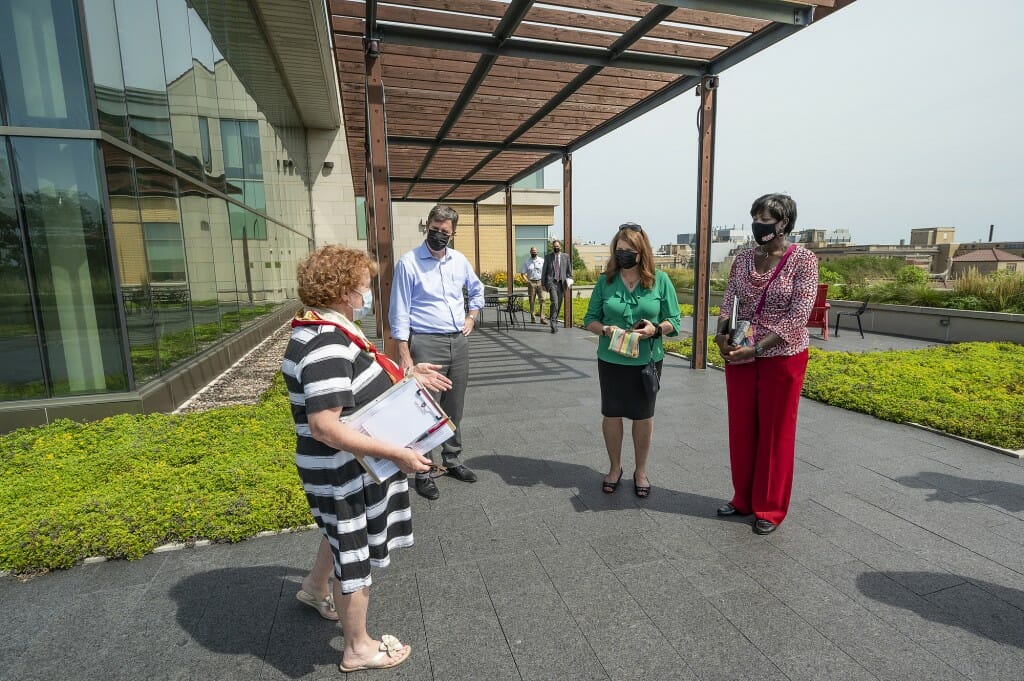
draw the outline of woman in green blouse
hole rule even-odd
[[[610,494],[616,490],[623,473],[621,459],[624,417],[632,420],[632,436],[635,455],[634,488],[637,497],[646,498],[651,489],[646,467],[652,434],[656,396],[650,396],[644,388],[641,371],[653,355],[660,376],[664,354],[662,335],[678,335],[680,316],[677,295],[666,272],[655,270],[651,243],[640,225],[631,222],[620,225],[611,245],[611,254],[604,274],[595,285],[583,325],[590,331],[600,336],[597,355],[603,419],[602,428],[610,464],[608,474],[603,478],[602,491]],[[639,353],[635,359],[610,350],[610,340],[616,329],[632,330],[640,334]]]

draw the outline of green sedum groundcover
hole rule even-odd
[[[19,572],[70,566],[91,555],[137,559],[163,543],[197,540],[237,541],[262,531],[301,526],[313,521],[294,466],[294,430],[281,378],[257,405],[224,408],[188,415],[120,415],[84,425],[65,420],[43,427],[16,431],[0,438],[0,569]]]
[[[857,353],[824,351],[811,347],[803,395],[818,401],[896,422],[914,422],[952,434],[1013,450],[1024,448],[1024,346],[1010,343],[972,342],[914,350]],[[666,350],[690,357],[692,339],[665,342]],[[718,360],[717,350],[709,337],[709,363]]]
[[[255,406],[228,407],[190,415],[123,415],[84,425],[66,421],[0,436],[0,569],[21,572],[67,567],[91,555],[135,559],[164,543],[198,540],[237,541],[262,531],[303,526],[312,521],[293,463],[294,432],[281,376]],[[921,350],[862,353],[823,352],[812,348],[804,393],[813,399],[893,421],[911,421],[1006,448],[1024,449],[1024,347],[1009,343],[967,343]],[[666,342],[667,349],[689,355],[690,339]]]

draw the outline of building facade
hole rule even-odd
[[[0,432],[61,417],[94,418],[113,412],[167,410],[177,406],[290,315],[295,306],[295,265],[319,241],[357,243],[355,209],[323,3],[287,2],[291,16],[277,19],[268,0],[5,0],[0,3],[0,416]],[[311,47],[314,60],[323,53],[323,81],[303,90],[288,64],[310,64],[310,54],[274,52],[267,38],[289,30],[326,38],[326,49]],[[333,204],[315,206],[317,192],[331,195]],[[315,234],[314,213],[324,229]]]

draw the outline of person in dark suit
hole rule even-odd
[[[544,288],[550,293],[550,306],[549,317],[551,333],[556,333],[558,329],[558,320],[563,299],[572,283],[572,262],[570,254],[562,252],[561,242],[556,240],[552,242],[552,252],[545,256],[542,272],[542,280]]]

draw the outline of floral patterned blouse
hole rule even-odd
[[[753,320],[755,328],[755,343],[760,341],[770,332],[775,332],[783,342],[764,351],[762,357],[796,355],[809,346],[809,334],[806,327],[816,296],[818,280],[817,259],[813,252],[797,244],[788,260],[767,291],[760,316]],[[729,318],[733,296],[739,295],[739,318],[751,319],[766,284],[771,278],[775,266],[762,274],[755,270],[755,252],[752,248],[738,254],[733,263],[721,307],[720,321]]]

